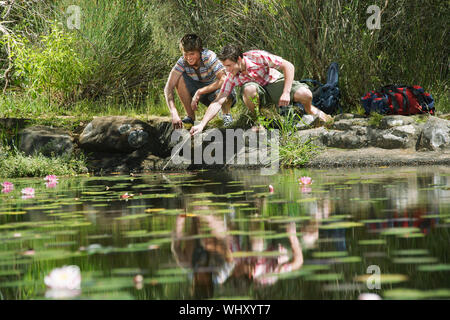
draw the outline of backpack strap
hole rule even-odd
[[[323,86],[323,84],[316,80],[312,79],[301,79],[303,80],[299,80],[299,82],[304,83],[310,82],[317,86]]]

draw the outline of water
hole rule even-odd
[[[361,293],[376,293],[384,299],[405,299],[450,298],[450,257],[449,253],[450,199],[450,167],[421,167],[417,168],[383,168],[340,170],[285,170],[274,176],[260,176],[260,171],[207,171],[124,176],[61,178],[55,188],[47,188],[42,179],[13,179],[14,191],[0,194],[0,299],[43,299],[62,298],[85,299],[220,299],[357,299]],[[44,280],[53,269],[70,265],[77,265],[81,272],[81,287],[77,290],[56,291],[46,287]],[[20,190],[27,187],[36,188],[34,197],[23,200]],[[303,176],[312,177],[312,185],[300,185],[298,179]],[[275,192],[269,193],[269,185],[273,186]]]

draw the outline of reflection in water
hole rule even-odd
[[[79,299],[104,298],[111,293],[115,298],[148,299],[173,299],[239,297],[263,299],[356,299],[363,293],[377,294],[384,299],[413,295],[420,298],[449,298],[450,276],[449,226],[450,222],[450,169],[445,167],[425,168],[330,170],[287,170],[273,176],[260,176],[258,171],[200,171],[191,173],[101,177],[72,179],[60,178],[56,186],[47,189],[41,180],[14,180],[9,192],[0,193],[0,294],[7,299],[46,298],[44,275],[65,265],[75,265],[80,268],[83,280]],[[384,276],[381,290],[372,291],[366,286],[367,268],[372,265],[378,266]],[[21,189],[34,187],[34,198],[22,199]],[[312,184],[299,185],[299,179],[306,176],[311,177]]]
[[[242,286],[252,282],[262,285],[269,285],[277,282],[277,275],[287,272],[291,272],[300,269],[303,264],[303,257],[301,245],[296,235],[296,224],[291,221],[286,227],[293,258],[289,258],[287,249],[281,243],[277,243],[277,247],[274,243],[267,244],[263,237],[250,236],[250,257],[234,257],[233,253],[242,252],[239,237],[229,235],[224,221],[212,215],[206,214],[192,217],[190,233],[186,235],[183,232],[187,217],[182,215],[177,216],[172,248],[173,253],[177,262],[181,267],[190,269],[190,277],[192,281],[192,294],[195,299],[212,298],[214,291],[214,287],[223,284],[231,278]],[[202,237],[202,223],[211,232],[208,236]],[[264,253],[271,253],[271,256],[265,256]]]

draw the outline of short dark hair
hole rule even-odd
[[[196,35],[197,34],[186,34],[181,38],[180,43],[180,50],[189,51],[197,51],[201,52],[203,49],[202,42],[201,38]]]
[[[239,45],[231,44],[227,44],[229,45],[224,46],[221,53],[217,57],[222,61],[224,61],[228,59],[234,62],[237,62],[239,57],[243,58],[243,54],[242,49]]]

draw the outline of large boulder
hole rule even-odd
[[[430,116],[428,120],[424,125],[421,133],[417,143],[416,149],[421,150],[429,150],[434,151],[442,149],[446,149],[450,148],[450,121],[436,117]]]
[[[27,155],[31,155],[41,153],[45,156],[50,156],[55,155],[59,156],[65,154],[71,154],[74,147],[73,142],[73,138],[63,129],[44,126],[34,126],[23,129],[19,133],[19,150],[23,151]]]
[[[415,146],[420,130],[419,126],[414,124],[409,124],[407,125],[394,125],[387,129],[377,129],[369,128],[368,133],[369,145],[377,147],[387,149],[400,149],[411,148]],[[400,122],[400,121],[396,124],[403,124],[406,122]],[[385,128],[387,126],[381,126]]]
[[[79,138],[80,147],[86,150],[97,152],[106,152],[129,153],[141,148],[154,142],[156,134],[155,130],[148,124],[140,120],[123,116],[108,116],[104,117],[97,117],[86,126]]]

